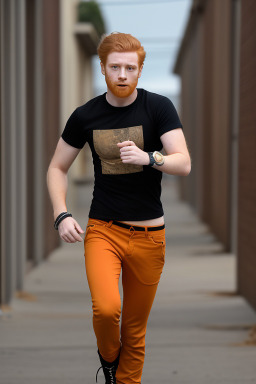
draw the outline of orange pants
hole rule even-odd
[[[118,384],[137,384],[141,383],[145,352],[145,337],[148,317],[153,303],[164,264],[165,254],[165,229],[151,231],[147,229],[155,227],[142,227],[145,231],[134,230],[132,226],[128,229],[117,226],[112,221],[108,222],[94,219],[89,219],[86,231],[85,242],[85,262],[87,277],[92,299],[93,317],[93,326],[97,341],[98,348],[104,360],[111,362],[116,359],[120,350],[120,358],[116,378]],[[119,326],[121,311],[121,304],[118,283],[122,267],[123,302],[121,332]]]

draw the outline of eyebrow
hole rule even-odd
[[[112,62],[114,63],[110,63],[107,65],[125,65],[122,63],[118,63]],[[125,64],[126,66],[137,67],[137,65],[135,64]]]

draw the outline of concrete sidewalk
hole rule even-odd
[[[165,210],[167,240],[166,263],[148,324],[146,357],[142,382],[146,384],[238,384],[256,383],[256,347],[245,342],[248,338],[250,328],[256,324],[255,313],[242,298],[234,294],[235,288],[236,263],[233,255],[223,253],[221,246],[204,225],[200,223],[188,206],[177,200],[174,180],[170,177],[163,182],[163,202]],[[91,319],[92,312],[84,265],[83,244],[66,244],[52,254],[50,259],[27,275],[25,289],[26,293],[13,299],[10,312],[2,312],[0,318],[0,384],[93,384],[99,364]],[[82,226],[86,225],[88,208],[91,198],[91,186],[83,186],[81,190],[81,211],[85,216],[77,215],[76,217]],[[100,370],[98,383],[105,383]]]

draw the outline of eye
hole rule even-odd
[[[116,65],[112,65],[112,69],[117,70],[118,68],[118,66]]]
[[[128,67],[128,71],[133,71],[134,69],[134,67],[130,66]]]

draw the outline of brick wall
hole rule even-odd
[[[238,195],[238,286],[239,292],[245,296],[255,309],[256,307],[256,110],[255,106],[256,84],[256,31],[255,27],[256,17],[256,0],[247,0],[242,2],[241,17],[241,54],[240,58],[241,62],[240,71],[240,113],[239,136],[239,167],[238,182],[239,186]]]
[[[231,0],[223,1],[205,1],[203,9],[192,13],[191,17],[194,21],[194,26],[190,28],[187,43],[183,45],[182,54],[177,70],[182,78],[182,119],[185,135],[190,151],[192,159],[192,173],[182,183],[182,197],[192,205],[202,220],[207,223],[212,231],[223,244],[226,250],[230,250],[230,202],[231,144],[230,140],[231,132],[230,114],[231,88],[231,24],[232,4]]]
[[[203,172],[204,188],[204,202],[202,218],[210,225],[211,229],[218,238],[224,245],[227,250],[230,248],[230,233],[229,229],[230,209],[230,180],[229,176],[231,167],[230,160],[230,89],[231,67],[231,2],[228,0],[224,2],[208,2],[206,8],[204,18],[204,83],[203,112],[204,130],[203,134],[204,140],[204,154],[203,158],[204,164]]]

